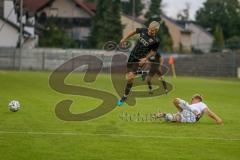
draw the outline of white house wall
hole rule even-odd
[[[24,42],[23,47],[25,49],[32,49],[36,47],[34,46],[37,46],[39,38],[38,40],[38,36],[33,37],[35,38],[26,38]]]
[[[14,5],[12,0],[4,0],[4,18],[7,19],[13,23],[18,24],[17,19],[17,15],[15,11]]]
[[[34,34],[35,30],[34,27],[26,27],[28,26],[24,27],[24,30],[31,34],[32,35],[28,36],[32,38],[35,37],[35,32]]]
[[[20,25],[17,20],[17,15],[15,10],[14,5],[12,0],[5,0],[4,3],[4,18],[6,19],[12,23],[19,27]],[[34,37],[35,35],[35,28],[33,27],[26,27],[25,25],[24,30],[25,31],[26,31],[31,34],[31,37]],[[33,26],[35,23],[35,19],[36,18],[32,17],[28,19],[32,22]],[[24,25],[26,22],[26,17],[25,15],[22,17],[22,21]]]
[[[191,51],[192,44],[191,43],[191,33],[181,33],[181,40],[180,44],[181,42],[183,49],[182,47],[183,51]]]
[[[204,52],[209,52],[211,48],[213,41],[213,37],[209,34],[207,33],[203,30],[194,24],[189,24],[189,28],[192,32],[192,44],[194,48],[202,50]]]
[[[15,47],[17,46],[18,38],[18,34],[19,36],[17,29],[16,29],[4,21],[0,19],[0,26],[2,26],[4,22],[4,25],[1,31],[0,32],[0,47]]]

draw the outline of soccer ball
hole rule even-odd
[[[14,100],[13,100],[11,101],[10,101],[9,105],[8,103],[9,110],[13,112],[17,112],[20,108],[20,103],[18,101]]]

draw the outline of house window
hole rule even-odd
[[[86,27],[77,27],[79,28],[74,28],[73,31],[73,35],[74,39],[84,41],[88,39],[86,38],[88,38],[90,33],[90,29]]]

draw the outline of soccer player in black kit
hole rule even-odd
[[[144,81],[145,77],[146,77],[149,90],[149,94],[153,94],[152,88],[152,84],[151,82],[154,75],[157,74],[159,76],[159,80],[163,81],[162,82],[165,93],[167,94],[168,90],[167,89],[167,84],[163,77],[164,76],[163,69],[163,59],[161,55],[160,51],[157,51],[155,56],[154,57],[150,57],[149,60],[151,66],[150,69],[149,73],[144,75],[143,73],[142,78]]]
[[[126,101],[129,94],[133,85],[134,79],[137,75],[137,71],[150,59],[148,58],[155,56],[159,46],[159,40],[156,35],[159,30],[160,25],[159,22],[154,21],[152,22],[151,22],[148,28],[137,28],[136,31],[130,32],[127,37],[123,38],[120,43],[120,45],[123,45],[126,40],[136,34],[139,34],[139,38],[133,50],[132,50],[128,60],[127,67],[127,84],[125,88],[125,92],[121,99],[119,100],[117,104],[118,106],[122,106],[125,101]]]

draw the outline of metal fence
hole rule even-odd
[[[240,55],[235,52],[231,51],[224,53],[211,53],[199,55],[189,55],[185,57],[179,57],[177,58],[175,63],[177,75],[199,76],[218,77],[237,77],[237,70],[240,66]]]
[[[19,49],[11,48],[0,48],[0,70],[33,70],[50,71],[54,70],[62,64],[67,61],[75,57],[83,55],[93,55],[97,57],[103,61],[103,66],[108,69],[112,65],[116,65],[111,63],[113,55],[122,53],[120,52],[108,52],[101,50],[89,50],[67,49],[48,49],[44,48],[34,49],[23,49],[20,56]],[[197,54],[173,54],[175,62],[175,66],[177,75],[196,76],[205,76],[228,77],[237,77],[237,71],[240,66],[240,53],[236,51],[228,51],[224,53],[212,53],[196,55]],[[169,66],[168,63],[169,54],[163,54],[164,61],[164,65]],[[124,54],[128,55],[126,51]],[[168,73],[171,74],[171,71]]]

